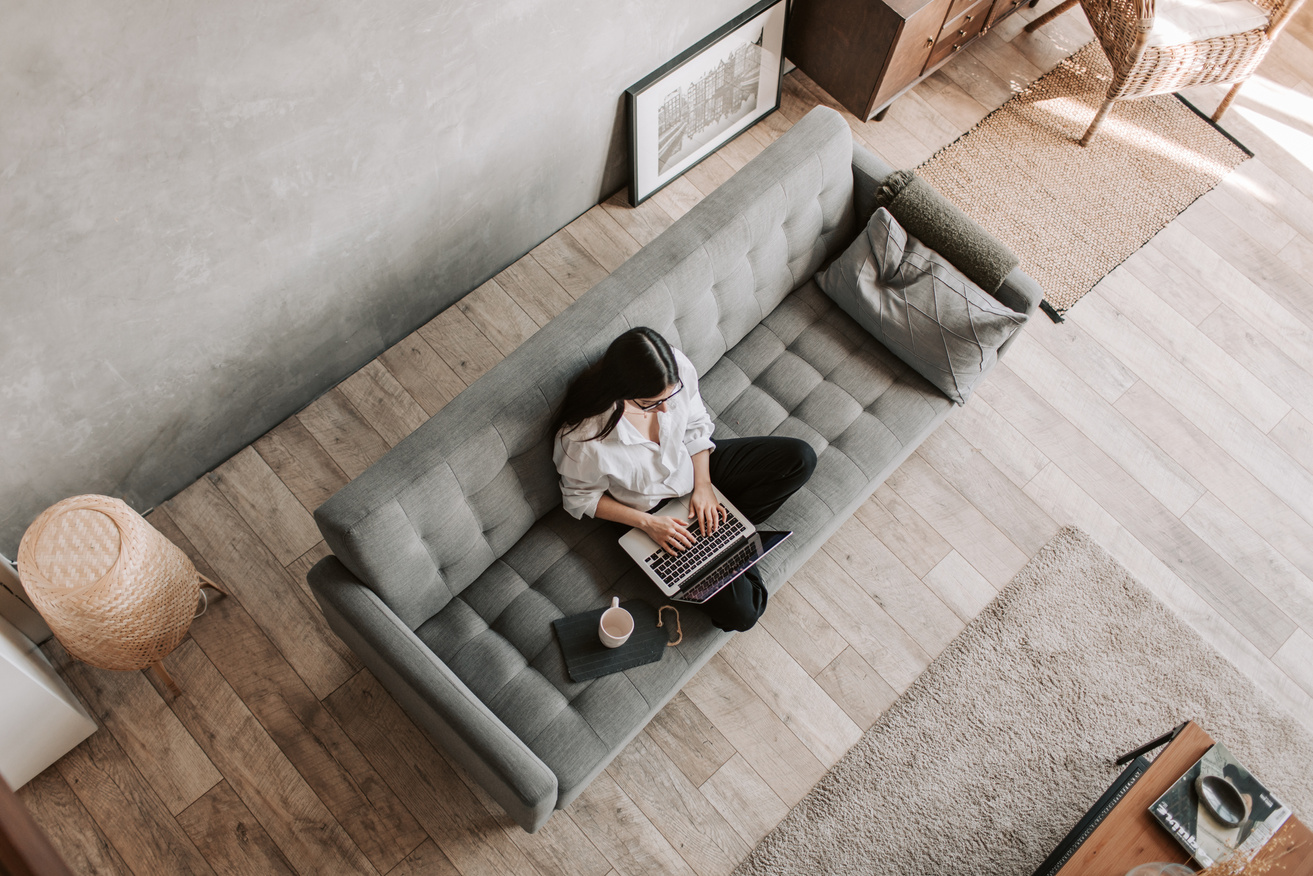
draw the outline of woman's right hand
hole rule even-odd
[[[673,555],[691,546],[695,540],[689,529],[689,523],[674,516],[654,515],[649,514],[641,529],[660,547]]]

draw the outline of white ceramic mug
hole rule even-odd
[[[635,624],[633,617],[628,611],[620,607],[618,597],[613,597],[612,606],[604,611],[599,621],[599,639],[607,648],[616,648],[624,644],[633,632]]]

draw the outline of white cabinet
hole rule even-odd
[[[36,645],[0,616],[0,773],[12,788],[17,789],[57,760],[96,730],[96,724],[59,677]]]

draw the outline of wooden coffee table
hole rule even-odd
[[[1157,823],[1148,808],[1214,744],[1214,739],[1191,721],[1167,746],[1103,821],[1058,872],[1058,876],[1123,876],[1138,864],[1152,862],[1190,863],[1190,855]],[[1260,851],[1254,862],[1272,860],[1271,870],[1261,870],[1266,876],[1310,876],[1313,872],[1313,831],[1292,815],[1277,833]]]

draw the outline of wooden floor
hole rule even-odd
[[[615,199],[594,209],[150,516],[236,597],[212,605],[167,664],[187,694],[169,703],[144,674],[110,673],[57,661],[104,728],[24,788],[20,795],[79,873],[572,874],[727,873],[1062,524],[1079,524],[1290,711],[1313,723],[1313,4],[1294,23],[1225,120],[1256,154],[1082,300],[1062,326],[1038,316],[985,386],[919,449],[773,600],[760,628],[734,639],[574,803],[535,835],[526,835],[434,748],[326,627],[304,584],[305,571],[326,552],[309,512],[703,197],[825,96],[799,71],[787,77],[783,108],[637,210]],[[1025,9],[897,103],[882,124],[851,122],[855,135],[895,166],[913,167],[1090,38],[1081,14],[1070,13],[1036,36],[1021,34]],[[1197,98],[1211,108],[1221,95],[1208,89]]]

